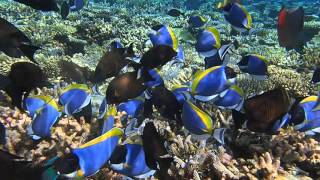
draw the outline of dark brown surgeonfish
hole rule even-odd
[[[21,157],[11,154],[8,152],[1,150],[0,151],[0,167],[1,179],[6,180],[42,180],[42,175],[43,173],[48,167],[43,166],[34,164],[30,161],[25,160]]]
[[[51,11],[59,11],[58,4],[57,6],[56,0],[13,0],[15,1],[31,7],[34,9],[44,11],[44,12]]]
[[[68,2],[67,1],[63,1],[61,5],[61,8],[60,13],[61,17],[63,20],[67,19],[68,16],[70,11],[70,7]]]
[[[0,45],[0,50],[10,57],[19,58],[22,56],[26,56],[27,57],[33,62],[37,63],[34,59],[33,57],[36,50],[40,49],[39,47],[32,45],[32,44],[29,38],[12,24],[6,20],[2,18],[0,18],[0,40],[1,38]]]
[[[289,49],[294,49],[301,48],[304,42],[303,41],[303,37],[304,17],[304,11],[302,7],[301,7],[294,9],[288,9],[284,7],[280,10],[278,17],[277,29],[279,45],[283,47],[285,47]]]
[[[162,116],[171,120],[175,120],[181,125],[182,125],[181,118],[182,107],[177,100],[173,93],[165,87],[163,86],[157,86],[151,89],[151,99],[147,100],[146,101],[144,107],[144,115],[147,117],[152,115],[153,109],[152,111],[152,106],[154,105],[160,114]]]
[[[156,170],[157,170],[157,175],[159,179],[168,180],[175,179],[168,174],[168,170],[171,166],[171,162],[173,162],[173,158],[169,155],[164,145],[164,141],[162,137],[158,134],[157,130],[154,125],[153,122],[149,122],[145,125],[142,136],[143,146],[143,147],[145,154],[145,158],[147,166],[151,169]]]
[[[137,73],[135,72],[128,72],[123,74],[122,74],[114,78],[109,84],[106,91],[106,99],[108,104],[118,104],[137,97],[143,93],[146,89],[146,86],[142,83],[145,82],[143,78],[139,79],[137,79]]]
[[[12,63],[11,69],[7,77],[2,78],[1,77],[2,81],[7,81],[6,86],[2,87],[2,91],[3,90],[11,97],[12,103],[15,106],[22,110],[22,107],[23,97],[27,97],[30,92],[34,89],[38,87],[41,88],[46,86],[50,86],[45,75],[40,67],[32,63],[26,62],[18,62],[13,64]]]
[[[152,69],[163,66],[164,65],[168,62],[172,60],[177,54],[171,46],[163,45],[158,45],[151,48],[144,54],[143,55],[140,62],[140,66],[145,68],[146,69]]]
[[[84,84],[91,80],[93,76],[93,72],[88,68],[86,67],[82,67],[70,61],[66,61],[62,60],[58,62],[58,64],[60,71],[60,75],[63,77],[64,81],[71,83],[74,82],[82,84]]]
[[[100,83],[107,79],[119,75],[120,71],[131,61],[127,59],[126,58],[134,56],[133,47],[131,44],[128,48],[113,48],[108,52],[106,52],[100,60],[97,66],[96,67],[93,78],[93,83]]]
[[[247,128],[254,132],[261,132],[268,133],[276,121],[283,117],[290,109],[291,104],[291,100],[287,92],[284,88],[279,87],[256,96],[250,98],[245,100],[244,104],[245,116],[247,120]]]

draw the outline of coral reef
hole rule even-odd
[[[97,4],[93,4],[76,13],[72,12],[66,20],[62,20],[58,13],[42,13],[15,2],[0,1],[0,11],[1,16],[17,26],[31,39],[34,44],[42,48],[36,52],[35,58],[51,81],[55,83],[61,79],[61,73],[58,65],[60,61],[70,61],[93,70],[101,57],[107,50],[109,43],[116,38],[120,38],[122,43],[127,46],[132,43],[137,54],[141,54],[147,50],[146,43],[151,27],[161,24],[171,25],[185,50],[185,64],[168,64],[163,67],[160,73],[169,89],[174,85],[187,83],[195,71],[204,68],[204,61],[194,49],[195,38],[188,30],[188,16],[195,14],[203,15],[210,20],[206,26],[214,26],[220,31],[222,41],[231,41],[236,39],[240,46],[231,53],[230,64],[238,74],[237,83],[244,91],[246,97],[280,86],[285,87],[293,97],[313,95],[317,93],[315,88],[310,82],[314,66],[320,66],[320,19],[308,18],[305,23],[306,32],[312,33],[312,38],[308,40],[301,53],[294,50],[288,51],[278,45],[276,26],[274,19],[266,16],[281,8],[280,3],[261,3],[246,4],[253,17],[255,30],[252,34],[247,36],[233,33],[230,26],[224,21],[222,13],[212,7],[218,2],[205,2],[196,10],[185,10],[184,1],[114,0],[95,0]],[[220,146],[214,139],[209,139],[205,146],[202,142],[183,131],[177,131],[175,124],[157,115],[153,120],[160,134],[165,137],[169,152],[176,159],[168,172],[178,179],[315,179],[320,177],[320,141],[288,128],[273,136],[244,131],[233,148]],[[83,120],[79,122],[72,117],[63,116],[53,128],[51,138],[36,142],[32,141],[26,134],[27,126],[31,124],[31,119],[26,113],[10,107],[10,101],[4,92],[0,92],[0,120],[5,126],[7,130],[7,144],[4,148],[15,154],[37,162],[50,159],[55,156],[64,154],[95,137],[100,133],[100,122],[94,119],[90,125]],[[269,78],[265,81],[258,81],[243,73],[234,64],[240,61],[242,55],[255,53],[265,56],[269,63],[268,70]],[[204,104],[203,107],[217,119],[215,124],[217,128],[227,126],[232,120],[229,111],[221,111],[214,107]],[[7,74],[12,64],[19,61],[28,61],[27,57],[17,58],[11,58],[0,52],[0,64],[1,74]],[[101,171],[89,179],[122,179],[121,175],[113,172],[105,166]],[[168,9],[173,7],[181,8],[185,15],[175,18],[166,15]],[[56,96],[57,92],[53,89],[41,91]],[[102,93],[110,80],[100,87]],[[304,4],[308,9],[313,5]],[[118,114],[118,121],[123,114]],[[260,13],[259,8],[264,10]]]

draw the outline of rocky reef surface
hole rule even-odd
[[[109,43],[118,37],[125,45],[133,43],[137,53],[143,53],[145,49],[145,44],[150,27],[160,24],[166,24],[173,27],[185,50],[186,62],[183,67],[164,66],[161,73],[168,87],[188,81],[194,71],[204,67],[203,59],[197,54],[194,48],[194,39],[186,32],[187,22],[187,15],[200,14],[211,19],[207,24],[217,27],[223,40],[239,40],[239,47],[231,57],[231,61],[237,62],[240,58],[240,54],[257,53],[266,57],[271,62],[268,68],[269,78],[265,81],[257,81],[243,74],[238,79],[239,86],[243,88],[247,96],[271,89],[280,84],[287,89],[291,96],[300,96],[315,95],[317,92],[310,82],[313,68],[320,65],[320,19],[307,18],[305,24],[305,30],[316,34],[306,44],[302,52],[288,51],[278,45],[277,34],[275,27],[275,20],[267,16],[272,10],[281,8],[281,4],[273,3],[252,3],[246,5],[253,18],[255,33],[248,36],[233,35],[230,26],[224,22],[221,13],[214,8],[216,2],[203,3],[198,10],[185,11],[185,15],[176,18],[165,15],[170,6],[180,8],[184,5],[183,1],[172,1],[116,0],[108,1],[104,4],[94,4],[77,13],[71,13],[67,20],[62,20],[58,13],[42,13],[20,4],[13,2],[0,1],[0,15],[21,29],[32,41],[43,49],[37,51],[35,57],[52,82],[57,82],[62,74],[59,65],[59,61],[71,61],[81,66],[93,70],[100,58],[107,49]],[[177,179],[320,179],[320,143],[316,139],[288,128],[273,136],[243,131],[232,149],[227,149],[212,140],[204,147],[186,134],[177,131],[158,115],[154,120],[159,131],[168,141],[170,154],[175,156],[175,163],[170,169],[170,173]],[[16,109],[10,108],[9,101],[5,93],[1,92],[0,100],[0,121],[5,124],[7,131],[7,143],[5,147],[10,152],[36,162],[40,162],[65,153],[96,136],[99,132],[99,122],[94,119],[91,124],[76,120],[71,117],[62,117],[53,129],[51,139],[47,139],[35,144],[26,134],[26,128],[31,122],[31,118],[27,114]],[[204,106],[217,117],[216,127],[227,126],[232,122],[230,112],[217,110],[216,108]],[[11,58],[0,52],[0,64],[1,74],[6,74],[14,62],[23,61],[29,61],[25,58]],[[106,167],[89,179],[121,179],[121,176],[114,173]],[[44,93],[55,94],[54,89],[42,89]],[[314,8],[297,2],[297,5],[303,5],[305,9]]]

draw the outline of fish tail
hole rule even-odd
[[[34,56],[35,52],[39,49],[40,49],[40,47],[28,44],[26,44],[22,43],[21,45],[20,43],[20,48],[21,50],[24,54],[26,56],[33,62],[37,64],[39,63],[37,62],[36,62],[33,56]]]

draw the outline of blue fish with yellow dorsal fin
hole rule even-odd
[[[72,115],[78,112],[79,112],[91,102],[91,95],[92,91],[87,85],[83,84],[72,84],[63,89],[59,99],[59,101],[64,107],[64,112],[68,115]]]
[[[205,112],[189,101],[186,101],[183,106],[182,115],[182,121],[187,130],[191,133],[197,135],[211,135],[214,127],[212,118]]]
[[[126,102],[120,103],[117,108],[119,112],[120,112],[124,111],[129,118],[135,118],[139,116],[142,113],[144,101],[140,99],[133,99]]]
[[[318,97],[316,96],[309,96],[301,101],[299,104],[299,106],[303,108],[304,112],[304,121],[301,123],[294,126],[297,130],[305,132],[308,134],[313,135],[316,133],[320,133],[320,110],[314,111],[313,108],[314,106],[317,102]]]
[[[242,90],[239,86],[235,85],[231,85],[231,87],[221,93],[220,92],[219,98],[213,103],[216,105],[221,108],[234,109],[238,111],[240,111],[243,105],[244,99],[244,94]]]
[[[146,71],[148,72],[147,73],[150,75],[153,80],[151,81],[144,82],[144,85],[148,87],[149,88],[155,87],[157,86],[164,85],[164,81],[159,73],[160,73],[159,69],[150,69]]]
[[[87,177],[92,175],[99,171],[102,166],[109,160],[120,139],[123,135],[123,131],[121,129],[117,128],[113,128],[104,134],[100,136],[73,150],[72,153],[78,157],[79,161],[80,170],[77,171],[78,176],[83,177]]]
[[[176,85],[174,86],[173,86],[171,90],[172,92],[175,96],[180,105],[183,105],[185,101],[190,100],[192,99],[191,95],[189,91],[190,91],[190,87],[187,85]]]
[[[196,45],[195,47],[198,53],[203,56],[206,57],[210,57],[215,55],[218,51],[221,46],[221,41],[219,32],[216,28],[212,27],[209,27],[204,30],[198,35]]]
[[[251,30],[252,28],[252,20],[251,16],[245,8],[241,5],[237,3],[229,3],[222,7],[223,11],[224,17],[226,20],[233,28],[239,32],[247,32]]]
[[[178,40],[172,28],[168,26],[162,25],[157,31],[156,33],[151,33],[148,35],[151,41],[154,46],[159,45],[166,45],[171,46],[177,53],[178,49]]]
[[[182,46],[180,45],[179,44],[178,39],[175,34],[172,28],[168,26],[162,25],[161,25],[159,29],[155,32],[151,33],[148,35],[153,46],[162,45],[167,45],[173,48],[174,51],[177,52],[177,56],[175,58],[176,61],[179,62],[184,62],[184,51]]]
[[[129,177],[141,178],[145,178],[149,177],[155,173],[155,170],[151,170],[147,165],[146,163],[144,150],[142,145],[142,141],[140,136],[137,136],[138,140],[133,141],[129,139],[121,146],[125,150],[120,152],[123,154],[119,155],[117,151],[116,153],[117,159],[115,159],[111,158],[110,165],[112,170],[113,170],[118,173],[122,174]]]
[[[189,17],[188,24],[191,26],[189,27],[196,28],[200,28],[204,26],[208,21],[207,19],[202,16],[198,15],[194,15],[194,16]]]
[[[32,122],[31,126],[29,126],[28,130],[28,134],[32,136],[33,139],[38,139],[46,137],[50,137],[51,133],[51,128],[61,115],[57,103],[55,102],[53,97],[41,95],[37,95],[39,96],[34,96],[28,97],[25,101],[26,110],[28,111],[30,116],[32,116]]]
[[[248,55],[244,56],[238,64],[240,70],[251,75],[254,78],[258,80],[264,80],[267,78],[268,70],[268,62],[265,57],[255,54],[251,54],[253,55]]]
[[[217,97],[220,93],[230,87],[230,85],[234,83],[235,81],[236,74],[233,70],[233,69],[227,66],[216,66],[206,70],[196,73],[191,83],[191,95],[196,99],[197,99],[201,101],[208,101],[212,100]]]
[[[115,106],[113,105],[111,106],[109,106],[108,109],[103,118],[103,122],[102,133],[100,134],[103,134],[107,132],[113,128],[114,126],[114,120],[115,120],[114,118],[117,114],[117,110]]]

